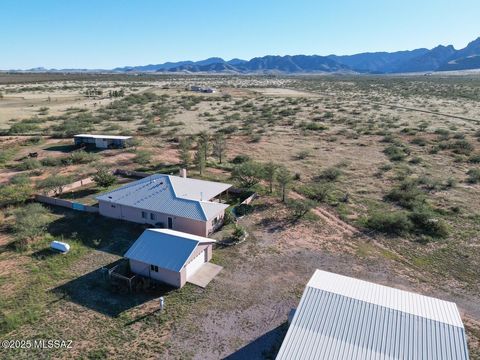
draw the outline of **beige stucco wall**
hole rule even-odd
[[[147,215],[147,218],[142,218],[142,210],[132,207],[114,204],[104,201],[99,201],[99,213],[104,216],[130,221],[143,224],[149,224],[153,225],[157,223],[163,223],[165,229],[168,225],[168,217],[172,217],[173,221],[173,230],[175,230],[206,237],[209,233],[212,227],[212,221],[205,222],[181,217],[170,216],[167,214],[156,212],[146,211]],[[155,220],[151,220],[150,213],[155,213]]]

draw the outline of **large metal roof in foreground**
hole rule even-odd
[[[306,287],[297,310],[278,354],[276,360],[311,359],[374,359],[378,360],[389,359],[468,359],[468,353],[465,332],[456,304],[449,302],[368,282],[324,271],[316,270]]]

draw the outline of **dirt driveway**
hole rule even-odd
[[[289,311],[298,306],[299,299],[309,278],[317,268],[401,288],[446,298],[451,297],[444,292],[427,289],[424,284],[418,284],[407,272],[399,271],[398,263],[380,256],[359,256],[359,251],[365,244],[365,240],[335,227],[305,223],[283,226],[280,220],[264,224],[265,215],[260,212],[242,220],[242,224],[248,228],[251,235],[248,241],[240,245],[215,251],[215,260],[225,268],[207,288],[204,295],[189,311],[189,316],[174,327],[166,359],[182,357],[198,359],[261,359],[274,357],[286,331],[286,322]],[[473,306],[479,299],[469,299],[468,304]]]

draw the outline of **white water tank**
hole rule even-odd
[[[56,251],[63,253],[67,253],[70,249],[70,245],[66,243],[58,241],[52,241],[50,245],[50,248]]]

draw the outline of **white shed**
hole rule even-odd
[[[131,272],[180,288],[206,263],[212,258],[212,246],[215,241],[207,238],[168,229],[147,229],[142,234],[129,249],[124,256],[129,260]]]

